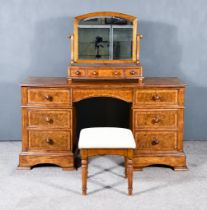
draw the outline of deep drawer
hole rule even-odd
[[[135,132],[135,135],[137,150],[146,151],[172,151],[177,149],[177,132],[154,132],[142,131],[138,131],[140,132]]]
[[[137,129],[173,129],[177,128],[177,115],[178,115],[176,110],[165,110],[159,111],[161,110],[145,111],[140,111],[135,110],[134,113],[134,128]]]
[[[70,110],[30,110],[28,111],[29,127],[35,127],[56,128],[71,128],[72,118],[72,111]]]
[[[71,132],[69,131],[46,131],[34,130],[30,130],[29,133],[29,150],[32,151],[34,150],[39,151],[43,150],[52,151],[67,150],[71,150],[72,148]]]

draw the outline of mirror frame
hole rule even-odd
[[[89,13],[75,17],[74,22],[74,35],[71,36],[71,63],[117,63],[139,63],[139,47],[137,43],[137,18],[134,16],[129,15],[121,13],[115,12],[92,12],[94,13]],[[130,21],[132,21],[133,30],[132,35],[132,59],[122,60],[97,60],[96,59],[90,60],[79,59],[78,52],[78,27],[79,21],[88,18],[97,17],[100,16],[109,16],[121,18],[126,19]]]

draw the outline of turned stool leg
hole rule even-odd
[[[87,195],[87,174],[88,162],[87,157],[86,159],[82,159],[81,164],[82,162],[82,195]]]
[[[132,195],[132,190],[133,190],[132,186],[133,182],[133,166],[132,161],[133,160],[129,159],[127,161],[127,168],[128,182],[128,195]]]
[[[124,158],[125,164],[124,162],[125,168],[125,178],[127,178],[127,159],[129,158],[125,157]]]

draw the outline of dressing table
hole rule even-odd
[[[185,85],[177,78],[172,77],[146,78],[143,77],[143,68],[140,62],[140,39],[143,37],[137,33],[137,22],[136,17],[124,14],[112,12],[95,12],[75,17],[74,24],[74,34],[70,36],[71,46],[71,62],[68,68],[68,78],[46,77],[31,77],[21,83],[22,107],[22,150],[19,156],[19,164],[18,169],[29,169],[38,164],[42,164],[46,163],[58,165],[65,170],[70,170],[74,169],[75,154],[76,146],[76,112],[74,104],[82,100],[94,97],[110,97],[125,101],[131,104],[131,110],[129,124],[136,140],[136,149],[134,153],[133,163],[134,169],[140,170],[147,166],[157,164],[167,165],[171,167],[175,170],[186,170],[186,158],[183,147],[184,103],[184,95]]]

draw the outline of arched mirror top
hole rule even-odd
[[[136,38],[137,32],[137,20],[135,16],[114,12],[94,12],[75,17],[74,23],[74,27],[73,58],[74,63],[91,63],[89,62],[98,63],[136,63],[137,59],[137,42]]]
[[[112,17],[113,18],[124,19],[130,21],[136,21],[136,17],[134,16],[129,15],[127,14],[115,12],[92,12],[94,13],[89,13],[78,16],[75,17],[75,21],[81,21],[85,19],[102,18]]]

